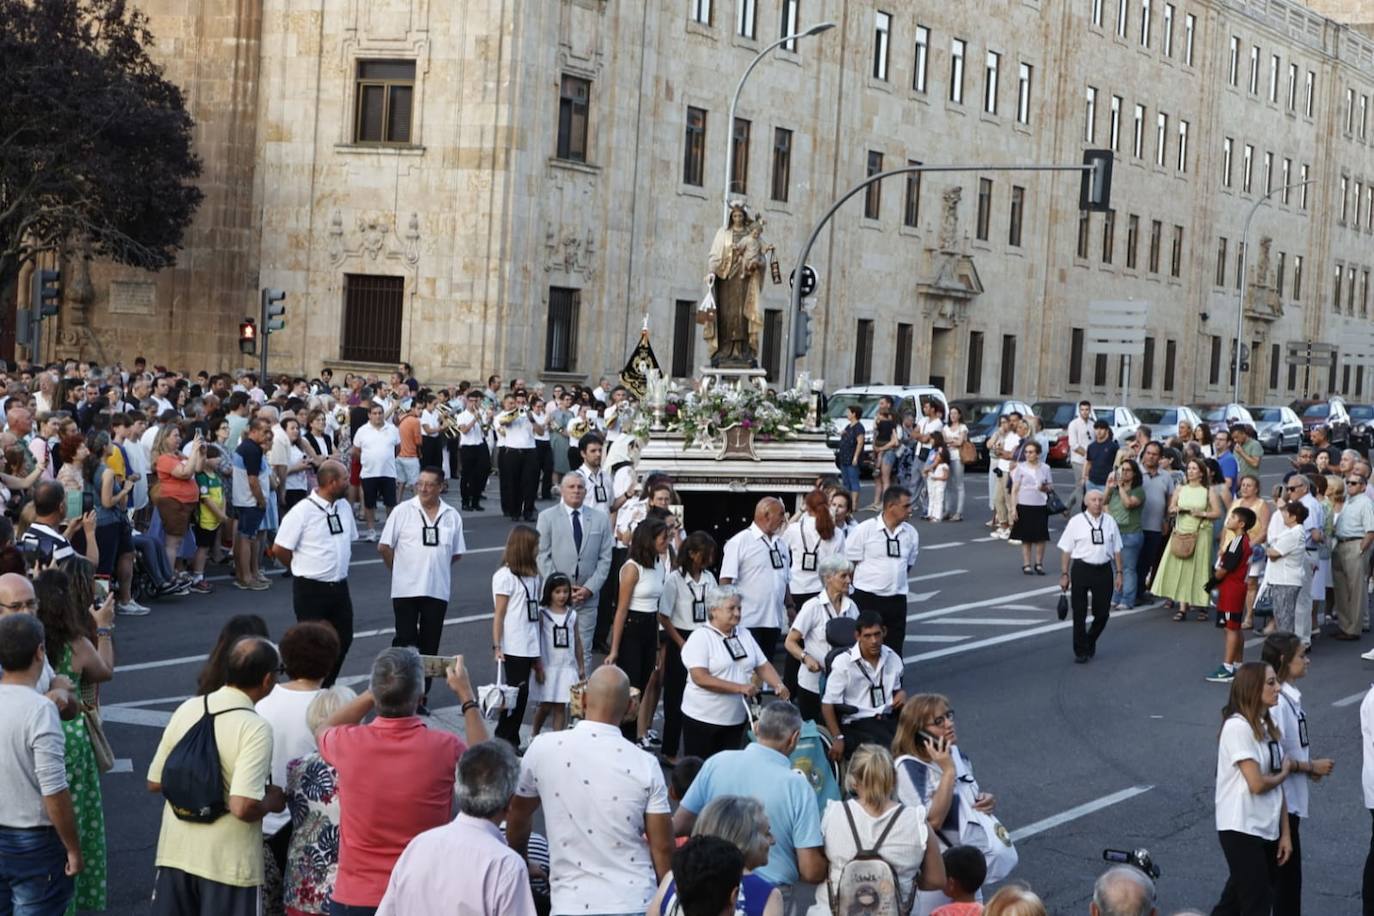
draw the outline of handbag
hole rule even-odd
[[[478,692],[479,710],[484,718],[491,722],[497,722],[507,710],[513,708],[518,700],[519,688],[506,685],[504,674],[504,661],[498,661],[497,666],[496,683],[479,687]]]
[[[1187,559],[1193,556],[1196,547],[1197,537],[1196,532],[1190,533],[1185,533],[1175,530],[1170,539],[1169,545],[1170,553],[1178,559]]]
[[[1063,621],[1067,618],[1069,611],[1069,593],[1066,591],[1062,591],[1058,599],[1057,608],[1057,615],[1059,620]]]
[[[1046,509],[1052,515],[1059,515],[1067,513],[1067,508],[1056,492],[1052,489],[1046,495]]]
[[[97,706],[87,706],[82,709],[82,714],[86,730],[99,772],[108,773],[113,769],[115,758],[112,747],[103,729],[103,723]]]
[[[959,453],[960,461],[964,464],[971,464],[975,462],[977,458],[976,448],[971,441],[965,439],[961,444],[959,448]]]

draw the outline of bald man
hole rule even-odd
[[[741,595],[741,624],[749,630],[765,656],[771,660],[782,630],[787,624],[788,585],[791,565],[789,549],[779,536],[786,518],[785,507],[776,497],[765,497],[756,504],[753,524],[728,540],[723,551],[720,585],[734,585]]]
[[[1091,916],[1154,916],[1158,912],[1154,902],[1156,893],[1153,881],[1139,869],[1126,865],[1117,865],[1104,872],[1096,882],[1090,909]]]
[[[660,881],[669,870],[673,844],[669,805],[661,770],[655,758],[623,738],[619,726],[630,711],[630,679],[614,665],[597,668],[589,680],[584,698],[585,718],[571,730],[537,735],[524,754],[520,781],[508,813],[509,846],[525,855],[534,814],[542,805],[549,846],[553,913],[644,913]]]
[[[38,604],[32,583],[25,576],[15,573],[0,574],[0,617],[12,614],[25,614],[38,615]],[[80,711],[74,686],[67,677],[55,674],[46,657],[36,688],[54,702],[62,719],[67,720],[73,719]]]

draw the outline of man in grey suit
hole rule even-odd
[[[608,515],[597,508],[585,506],[586,483],[580,474],[564,474],[560,484],[561,502],[538,515],[537,530],[539,535],[538,564],[540,575],[546,577],[555,572],[567,574],[573,581],[571,604],[578,614],[578,627],[584,649],[587,670],[591,671],[591,656],[599,592],[608,574],[614,540]]]

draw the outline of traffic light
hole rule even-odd
[[[241,353],[251,355],[256,354],[257,340],[257,326],[252,318],[247,318],[239,324],[239,344]]]
[[[1106,212],[1110,210],[1110,195],[1114,155],[1112,150],[1087,149],[1083,153],[1083,163],[1085,167],[1081,174],[1079,211]]]
[[[804,307],[798,310],[795,321],[797,322],[796,332],[793,337],[794,343],[794,356],[799,359],[806,356],[812,341],[811,316],[808,310]]]
[[[45,318],[58,316],[60,308],[60,275],[58,271],[42,269],[35,272],[34,288],[35,292],[35,299],[32,304],[40,318]]]
[[[262,310],[261,321],[263,334],[269,334],[283,329],[285,324],[285,306],[283,302],[287,295],[283,290],[272,288],[264,288],[262,292]]]

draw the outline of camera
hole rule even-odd
[[[1103,849],[1102,857],[1105,861],[1117,864],[1126,864],[1137,868],[1152,879],[1156,880],[1160,877],[1161,871],[1154,863],[1148,850],[1144,848],[1139,848],[1129,851],[1112,849]]]

